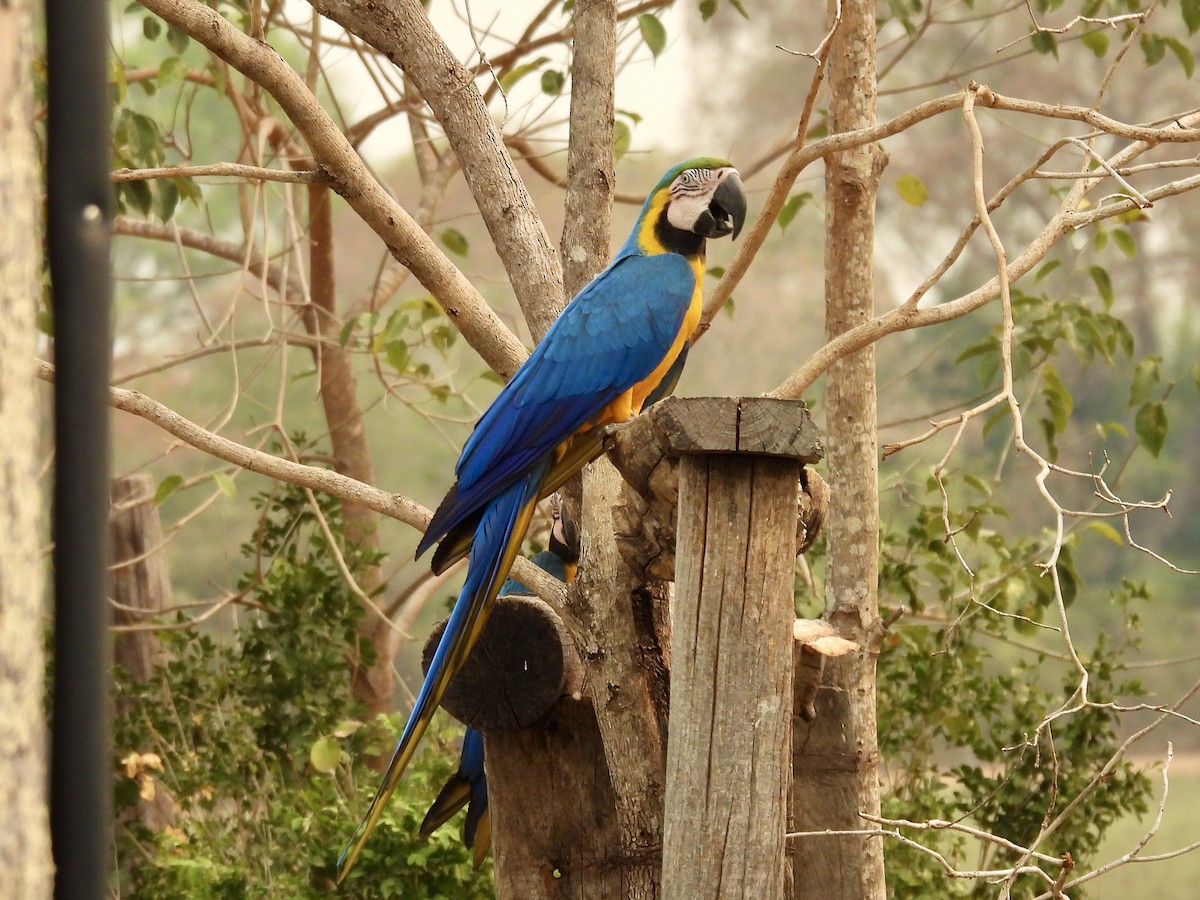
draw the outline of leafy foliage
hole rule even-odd
[[[996,529],[1005,511],[974,484],[948,485],[957,496],[969,497],[970,519],[954,536],[976,575],[969,580],[945,534],[939,488],[930,482],[920,497],[904,494],[912,524],[886,535],[881,557],[880,600],[883,615],[904,604],[917,624],[901,624],[887,637],[879,658],[879,740],[886,768],[885,818],[960,820],[1024,846],[1099,774],[1116,747],[1117,713],[1093,707],[1067,715],[1038,732],[1037,725],[1074,693],[1079,675],[1061,655],[1038,649],[1036,622],[1055,621],[1053,589],[1036,562],[1046,553],[1047,540],[1011,540]],[[1077,863],[1086,867],[1107,828],[1123,814],[1145,812],[1151,783],[1126,760],[1100,783],[1040,850],[1053,855],[1070,852]],[[1089,699],[1098,703],[1141,694],[1141,686],[1122,672],[1121,653],[1137,646],[1137,619],[1130,607],[1147,597],[1144,587],[1126,582],[1107,599],[1122,614],[1126,630],[1115,640],[1102,633],[1084,659],[1089,669]],[[991,896],[995,888],[981,883],[948,881],[940,865],[927,855],[895,842],[885,845],[890,897]],[[1015,862],[992,845],[983,847],[962,835],[943,831],[915,835],[962,869],[1003,868]],[[1075,536],[1064,547],[1057,566],[1065,602],[1104,602],[1085,591],[1074,566]],[[1018,881],[1014,897],[1031,896],[1045,885]]]
[[[261,519],[253,540],[243,550],[253,565],[239,586],[258,611],[241,622],[227,643],[178,618],[179,629],[160,632],[171,660],[150,682],[140,684],[121,672],[114,735],[117,758],[124,760],[119,777],[116,886],[121,896],[144,898],[318,897],[331,890],[336,857],[374,791],[378,776],[362,760],[389,751],[398,723],[382,716],[368,728],[352,718],[356,711],[347,676],[347,654],[369,655],[370,645],[357,639],[362,606],[343,581],[305,493],[292,487],[260,497]],[[455,765],[455,756],[442,740],[443,753],[424,754],[407,777],[407,790],[394,797],[348,885],[354,896],[368,898],[490,897],[490,873],[476,871],[453,829],[443,829],[427,841],[417,837],[425,806]],[[146,793],[173,810],[165,827],[143,816]],[[319,499],[320,511],[341,543],[337,501]],[[375,561],[353,547],[339,547],[353,572]]]

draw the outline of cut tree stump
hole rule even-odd
[[[533,596],[513,595],[498,598],[485,627],[466,662],[449,683],[441,705],[451,715],[464,724],[489,736],[532,726],[547,714],[560,697],[581,697],[584,671],[572,640],[561,618],[547,603]],[[422,669],[426,672],[446,626],[444,619],[433,628],[422,650]]]

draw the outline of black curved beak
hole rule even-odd
[[[713,218],[712,229],[713,233],[705,236],[712,237],[722,237],[730,234],[736,240],[745,222],[747,213],[747,200],[743,185],[737,172],[730,172],[715,190],[709,210]]]

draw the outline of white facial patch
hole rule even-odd
[[[683,170],[674,180],[669,187],[670,199],[666,212],[668,222],[676,228],[686,231],[695,231],[695,225],[700,216],[707,211],[715,190],[730,169],[726,168],[716,169],[699,168]]]

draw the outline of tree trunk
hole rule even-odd
[[[0,418],[6,433],[0,444],[0,516],[5,532],[0,538],[0,723],[0,804],[6,820],[0,831],[0,898],[40,899],[51,895],[53,871],[48,824],[44,687],[44,561],[38,548],[42,534],[38,477],[39,420],[32,363],[36,349],[36,318],[40,295],[40,243],[42,230],[37,211],[41,181],[32,134],[32,2],[13,0],[0,6],[0,154],[6,162],[0,171],[0,279]]]
[[[860,812],[879,814],[878,756],[876,732],[875,677],[879,522],[875,366],[873,348],[869,346],[833,365],[827,380],[825,434],[831,501],[825,526],[829,549],[826,585],[826,616],[841,635],[863,648],[828,665],[826,683],[817,696],[817,719],[795,740],[806,748],[796,759],[793,804],[797,831],[863,829]],[[826,172],[826,334],[829,339],[873,317],[874,204],[885,156],[874,144],[830,157]],[[876,93],[874,4],[868,0],[844,0],[829,62],[831,133],[842,132],[874,125]],[[796,898],[863,900],[884,897],[882,847],[878,838],[801,838],[795,843],[794,870]]]
[[[334,260],[334,235],[331,192],[326,185],[315,184],[308,186],[309,216],[309,262],[311,302],[306,308],[303,318],[307,332],[318,340],[313,346],[314,361],[318,369],[320,397],[329,435],[335,471],[370,485],[376,481],[349,355],[338,339],[342,324],[336,309],[336,286]],[[360,628],[361,639],[372,644],[376,653],[372,666],[364,667],[356,658],[352,677],[354,696],[373,713],[391,712],[394,689],[393,662],[396,649],[396,634],[390,623],[368,606]],[[340,503],[346,544],[372,551],[379,551],[378,514],[363,505],[344,500]],[[382,573],[377,565],[359,571],[359,587],[371,596],[382,584]],[[374,759],[380,769],[386,766],[387,754]]]

